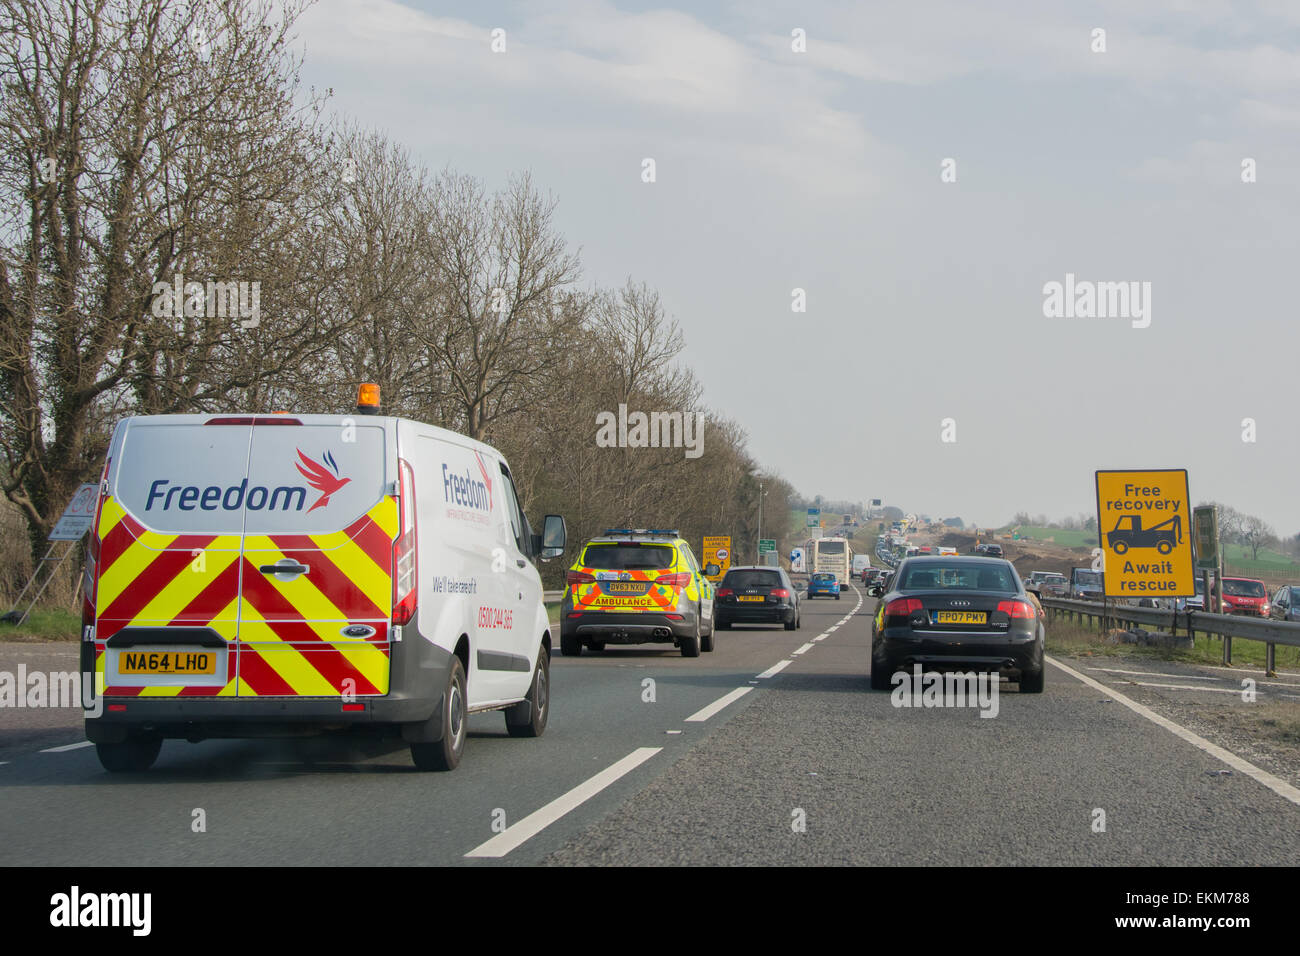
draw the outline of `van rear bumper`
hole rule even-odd
[[[103,697],[101,717],[85,719],[86,738],[94,743],[123,742],[128,736],[140,733],[172,739],[192,739],[294,736],[361,726],[427,725],[438,720],[450,670],[452,653],[420,637],[414,621],[405,627],[406,639],[390,645],[390,690],[386,696],[344,698],[340,697]],[[437,732],[437,727],[425,726],[425,733]]]

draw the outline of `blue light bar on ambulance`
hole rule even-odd
[[[625,535],[654,535],[679,536],[678,530],[674,529],[641,529],[611,528],[606,530],[605,534],[610,536]]]

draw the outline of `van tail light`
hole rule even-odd
[[[687,587],[691,584],[692,576],[690,572],[683,572],[660,575],[655,582],[657,585],[681,588]]]
[[[107,458],[105,463],[98,489],[96,508],[88,544],[85,551],[86,556],[82,582],[82,611],[81,616],[82,640],[90,640],[96,616],[97,572],[100,555],[100,543],[99,528],[106,492],[111,458]]]
[[[1036,617],[1036,613],[1032,605],[1022,600],[1006,600],[998,602],[997,611],[1005,613],[1013,619],[1021,618],[1032,619]]]
[[[405,625],[411,621],[416,611],[418,595],[418,567],[415,486],[411,466],[405,459],[399,459],[399,534],[393,545],[393,568],[392,572],[393,594],[392,625]]]
[[[888,603],[885,607],[884,612],[886,616],[910,616],[911,613],[923,610],[923,604],[921,600],[916,598],[899,598]]]
[[[566,585],[575,585],[588,583],[592,583],[596,580],[594,575],[585,571],[570,570],[566,572]]]

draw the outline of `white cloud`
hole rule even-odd
[[[452,103],[491,102],[491,112],[457,111],[455,136],[493,136],[507,124],[512,138],[545,150],[571,149],[574,137],[635,149],[650,144],[692,143],[727,166],[752,161],[773,174],[796,179],[812,194],[843,196],[869,189],[878,151],[859,116],[830,106],[835,87],[793,58],[784,64],[684,13],[671,11],[623,12],[604,2],[582,3],[562,15],[521,7],[522,22],[507,23],[507,53],[493,55],[488,45],[493,24],[429,16],[389,0],[324,0],[305,15],[299,27],[315,67],[327,65],[332,74],[364,74],[367,89],[390,119],[404,110],[409,119],[449,110]],[[536,108],[537,103],[564,103],[564,110]]]

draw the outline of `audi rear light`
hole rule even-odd
[[[1020,618],[1032,619],[1036,617],[1036,612],[1032,605],[1022,600],[1005,600],[998,603],[997,610],[1006,614],[1013,619]]]
[[[657,578],[655,583],[659,585],[684,588],[690,585],[692,578],[691,572],[681,572],[662,575]]]
[[[892,601],[887,604],[884,612],[886,616],[908,616],[915,611],[919,611],[923,610],[923,604],[921,600],[916,598],[900,598]]]
[[[729,597],[734,595],[734,590],[731,588],[722,588],[716,591],[716,597]]]
[[[418,596],[418,569],[415,485],[411,466],[405,459],[399,459],[398,465],[399,481],[399,534],[393,545],[393,602],[392,625],[405,625],[411,621],[416,611]]]
[[[588,583],[592,583],[596,580],[594,575],[585,571],[580,571],[570,570],[566,572],[566,585],[574,585]]]
[[[771,596],[779,598],[787,598],[791,595],[788,589],[780,588],[772,590],[769,592]]]

